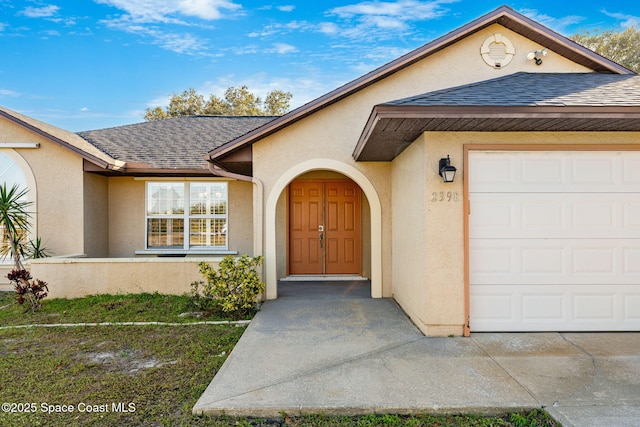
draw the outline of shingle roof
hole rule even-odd
[[[145,163],[149,168],[172,169],[201,169],[207,165],[202,156],[208,151],[261,126],[275,118],[271,116],[204,116],[185,116],[97,130],[78,132],[78,135],[106,154],[121,161]]]
[[[603,74],[597,73],[532,73],[520,72],[512,75],[466,85],[436,91],[385,103],[381,105],[400,106],[495,106],[501,107],[520,106],[640,106],[640,76],[636,75]]]
[[[640,76],[602,73],[522,73],[431,92],[374,106],[352,156],[358,161],[391,161],[396,157],[421,134],[428,131],[437,132],[473,131],[478,132],[579,132],[583,131],[598,132],[640,131]]]

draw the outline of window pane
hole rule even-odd
[[[190,222],[190,246],[211,246],[226,247],[227,241],[227,220],[222,218],[206,219],[208,218],[192,218]]]
[[[147,247],[182,247],[184,243],[184,219],[164,218],[149,218],[147,221],[147,228],[148,232],[147,243]]]
[[[212,214],[223,215],[227,214],[227,183],[213,183],[210,189],[211,190],[212,202],[209,212]]]
[[[147,215],[176,215],[183,214],[185,201],[184,196],[184,183],[179,183],[149,182],[147,190]]]
[[[16,184],[21,190],[28,189],[26,178],[19,165],[13,161],[10,157],[0,152],[0,182],[6,183],[6,187],[9,189]],[[26,194],[24,199],[26,201]]]
[[[201,215],[206,214],[210,198],[208,189],[206,183],[190,183],[190,215]]]
[[[227,183],[190,183],[190,214],[193,215],[219,214],[224,215],[227,211]]]

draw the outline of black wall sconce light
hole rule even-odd
[[[445,183],[454,181],[455,174],[457,169],[453,166],[450,165],[450,158],[448,154],[446,158],[441,158],[439,162],[439,174],[442,178]]]

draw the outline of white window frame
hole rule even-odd
[[[227,181],[211,180],[186,181],[178,180],[150,180],[145,182],[145,251],[172,252],[177,252],[227,251],[229,246],[229,185]],[[149,187],[154,184],[177,185],[183,185],[183,212],[175,214],[165,214],[149,215]],[[191,185],[208,185],[213,184],[225,186],[225,193],[223,201],[225,205],[225,212],[222,214],[218,213],[212,214],[191,214],[190,210],[191,206]],[[172,246],[149,246],[149,220],[154,218],[161,219],[179,219],[183,221],[183,244],[180,246],[176,245]],[[191,221],[198,219],[210,219],[212,220],[221,219],[226,222],[225,240],[225,245],[213,245],[191,246]],[[207,235],[207,240],[212,236]]]

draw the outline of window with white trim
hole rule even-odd
[[[228,248],[228,188],[226,182],[156,182],[148,181],[146,191],[147,198],[146,207],[146,249],[178,249],[182,250],[197,249],[215,249],[219,250]]]

